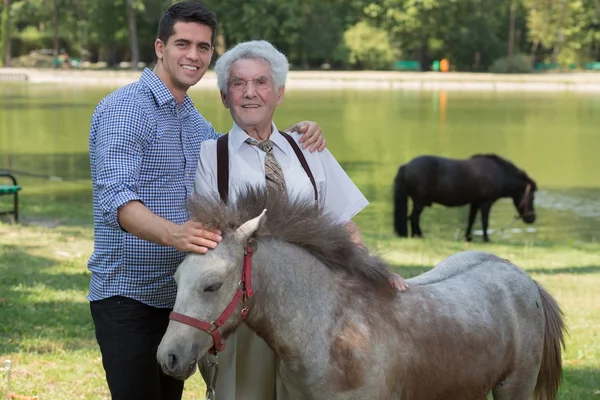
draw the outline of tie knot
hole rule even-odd
[[[261,141],[261,142],[251,138],[250,138],[246,140],[246,142],[257,147],[262,150],[266,153],[268,153],[272,152],[273,146],[273,142],[270,140]]]

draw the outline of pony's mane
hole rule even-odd
[[[537,190],[537,186],[534,180],[528,176],[524,170],[518,168],[511,162],[506,159],[495,154],[475,154],[470,158],[487,158],[493,161],[504,170],[507,174],[524,180],[528,183],[532,184],[532,189],[533,191]]]
[[[370,255],[367,249],[358,246],[352,242],[350,234],[343,224],[338,223],[320,208],[316,206],[312,196],[291,200],[279,192],[262,189],[247,186],[240,190],[235,205],[225,205],[221,200],[214,197],[197,196],[189,201],[188,206],[192,219],[212,228],[221,230],[223,236],[230,234],[247,221],[258,216],[266,208],[266,223],[261,223],[255,234],[256,239],[269,237],[302,247],[332,270],[343,271],[372,287],[393,289],[389,282],[392,275],[387,264],[381,258]]]

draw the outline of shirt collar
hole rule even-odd
[[[236,153],[240,148],[250,136],[234,122],[233,126],[229,133],[232,148]],[[290,145],[287,141],[279,132],[279,131],[272,121],[272,132],[269,138],[281,151],[287,154],[288,147],[286,145]]]
[[[158,106],[163,106],[170,103],[176,102],[174,97],[165,84],[153,71],[148,68],[145,68],[139,81],[144,84],[151,92]],[[186,114],[195,107],[190,97],[186,93],[186,95],[180,109],[180,113]]]

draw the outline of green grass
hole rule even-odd
[[[89,277],[86,262],[92,250],[93,240],[89,211],[71,197],[62,198],[60,193],[51,199],[43,198],[43,192],[23,199],[23,225],[0,224],[0,364],[6,359],[12,360],[11,385],[13,392],[42,399],[109,399],[86,297]],[[433,238],[422,240],[401,240],[392,236],[377,236],[363,231],[367,243],[392,263],[401,275],[409,277],[422,273],[447,256],[468,248],[490,251],[523,267],[556,297],[565,312],[568,326],[567,349],[563,356],[565,371],[559,399],[600,399],[600,265],[600,243],[575,244],[498,242],[488,245],[476,243],[468,247],[460,241],[444,241]],[[194,375],[186,384],[184,399],[204,398],[204,385],[199,375]],[[6,378],[0,368],[0,397],[6,389]]]

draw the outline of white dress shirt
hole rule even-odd
[[[367,200],[328,150],[311,152],[299,145],[317,184],[319,204],[340,223],[347,223],[359,212],[369,204]],[[245,142],[250,136],[234,123],[228,137],[229,163],[229,202],[235,202],[240,189],[249,185],[265,187],[266,183],[264,166],[265,152]],[[273,122],[270,140],[274,142],[273,153],[283,172],[289,198],[296,196],[314,198],[314,190],[311,182],[290,144],[279,132]],[[212,139],[202,143],[194,181],[194,195],[212,196],[219,199],[217,176],[217,159],[216,140]],[[302,135],[297,133],[291,133],[297,144]]]

